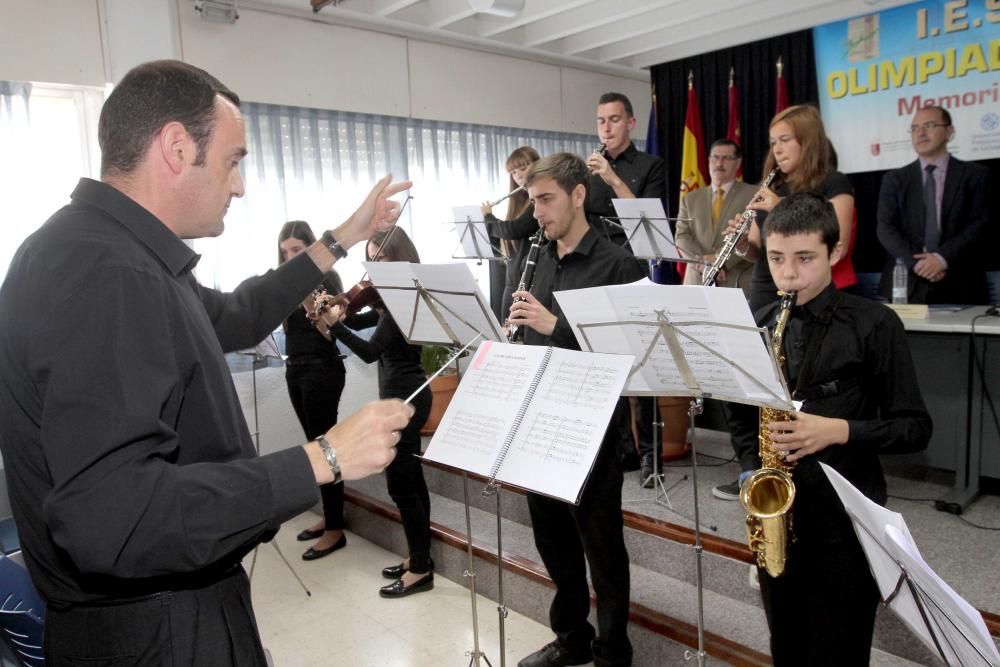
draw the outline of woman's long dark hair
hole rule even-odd
[[[415,263],[420,263],[419,255],[411,239],[402,228],[396,227],[391,230],[382,232],[376,232],[370,239],[365,249],[367,261],[373,259],[368,254],[368,245],[373,244],[377,247],[382,246],[381,256],[387,258],[391,261],[399,261]],[[388,237],[388,241],[384,240]]]

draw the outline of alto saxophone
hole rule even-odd
[[[724,237],[724,242],[711,266],[703,274],[702,286],[713,286],[719,273],[734,251],[739,240],[749,229],[756,217],[757,212],[748,206],[741,215],[740,224],[734,232]],[[769,173],[762,184],[763,187],[769,187],[779,172],[777,168]]]
[[[748,544],[756,559],[757,565],[766,570],[771,577],[778,577],[784,572],[788,546],[794,539],[791,510],[796,491],[792,476],[794,465],[787,463],[782,455],[772,449],[771,433],[768,427],[772,422],[793,420],[793,413],[761,406],[759,416],[759,454],[762,466],[745,480],[740,491],[740,501],[747,514],[746,525]],[[778,292],[781,297],[780,309],[772,340],[772,348],[780,370],[785,361],[782,348],[784,332],[796,299],[796,292]]]

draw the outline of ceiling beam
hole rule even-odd
[[[559,15],[537,20],[524,26],[523,40],[524,46],[537,46],[586,31],[605,32],[622,20],[672,4],[680,0],[622,0],[618,2],[593,3]]]
[[[491,38],[510,30],[528,25],[540,20],[565,14],[583,6],[596,2],[596,0],[525,0],[524,7],[519,15],[510,19],[503,19],[501,23],[494,23],[478,34],[480,37]],[[603,2],[615,4],[615,0],[603,0]]]
[[[429,6],[426,14],[425,26],[434,29],[442,29],[452,24],[476,14],[467,0],[426,0]]]
[[[879,0],[877,7],[872,7],[872,0],[826,0],[797,11],[788,11],[787,6],[780,16],[764,10],[742,15],[744,20],[737,25],[722,26],[707,17],[683,26],[683,39],[619,59],[611,58],[601,61],[639,68],[644,68],[716,50],[810,28],[823,24],[911,3],[914,0]],[[761,8],[766,7],[768,3],[762,3]]]
[[[372,14],[376,16],[386,17],[414,5],[422,0],[374,0]]]

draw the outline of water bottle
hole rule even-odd
[[[902,258],[897,258],[895,266],[893,270],[892,293],[892,304],[906,304],[908,292],[908,270]]]

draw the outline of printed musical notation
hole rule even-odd
[[[633,360],[630,356],[589,353],[563,349],[490,343],[480,346],[425,454],[425,458],[490,477],[505,483],[571,502],[578,499],[619,398]]]
[[[525,437],[515,445],[515,449],[526,456],[534,458],[541,462],[557,462],[570,465],[579,465],[597,426],[593,422],[558,414],[537,412],[528,426]]]

